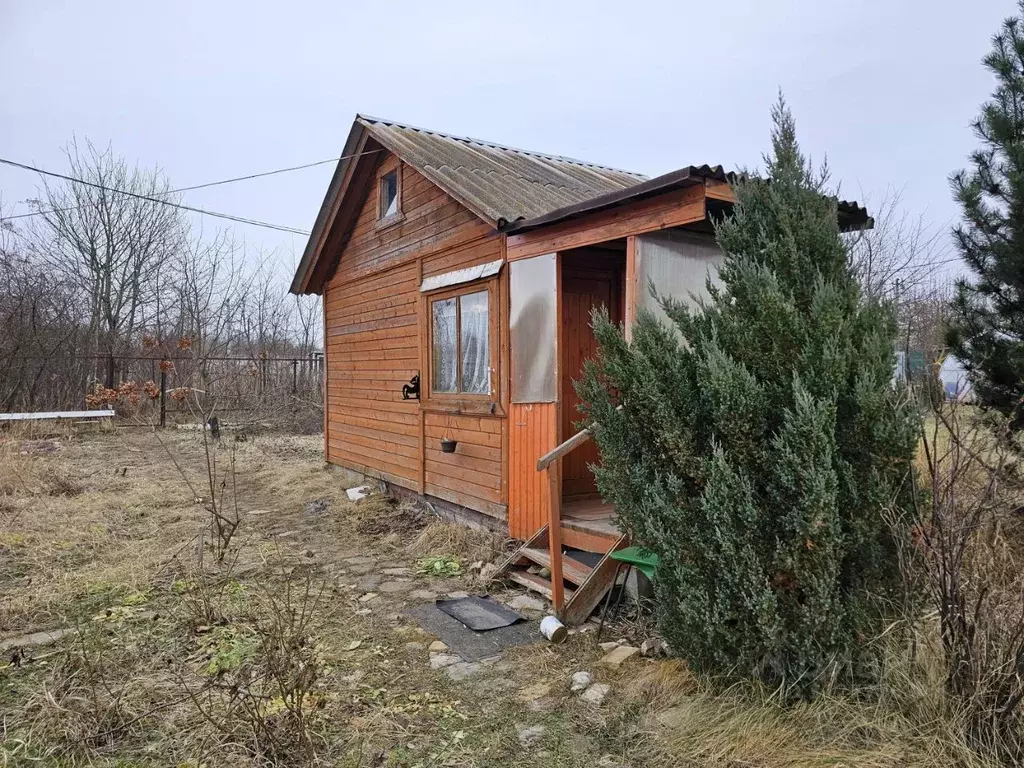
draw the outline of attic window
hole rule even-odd
[[[379,218],[384,219],[397,215],[399,212],[399,192],[398,175],[397,170],[393,170],[380,177],[380,195]]]

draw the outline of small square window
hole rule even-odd
[[[384,219],[396,215],[399,211],[398,176],[396,171],[392,171],[383,175],[380,180],[380,214],[379,218]]]

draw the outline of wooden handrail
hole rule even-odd
[[[592,430],[596,423],[595,423],[572,436],[537,460],[537,471],[544,471],[551,463],[567,454],[589,440],[593,435]],[[616,406],[616,411],[622,411],[622,405]]]
[[[592,436],[591,428],[589,427],[580,431],[540,458],[537,462],[537,471],[544,471],[549,465],[589,440]]]

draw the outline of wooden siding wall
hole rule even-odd
[[[419,288],[422,277],[494,260],[503,256],[503,239],[416,171],[401,165],[401,218],[391,226],[381,227],[377,218],[378,177],[400,164],[390,154],[383,159],[366,190],[364,202],[324,294],[327,356],[327,460],[494,516],[504,517],[506,508],[504,447],[507,437],[506,421],[500,412],[493,416],[465,416],[421,409],[419,400],[403,400],[400,387],[425,366],[425,339],[421,332],[423,303]],[[460,442],[456,454],[442,454],[437,441],[449,429]]]
[[[537,459],[558,445],[558,403],[537,403],[527,404],[513,403],[510,407],[510,453],[516,460],[509,465],[509,536],[526,541],[549,520],[550,495],[546,473],[537,471],[536,465]]]

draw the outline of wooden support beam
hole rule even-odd
[[[696,185],[635,203],[587,215],[559,224],[545,226],[529,232],[508,235],[506,243],[508,261],[596,244],[602,242],[688,224],[704,220],[706,216],[704,185]]]
[[[637,310],[637,248],[636,235],[627,237],[625,284],[625,337],[627,342],[632,341],[632,329],[635,322]]]
[[[561,618],[564,607],[564,587],[562,570],[561,535],[560,509],[561,505],[561,490],[560,463],[557,461],[545,470],[548,478],[550,513],[550,522],[548,526],[548,536],[552,592],[552,602],[555,613]]]

